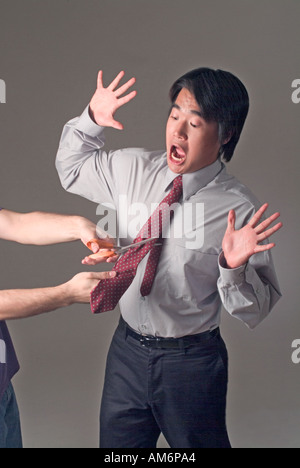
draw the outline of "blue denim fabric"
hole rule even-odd
[[[3,396],[0,402],[0,448],[23,448],[22,443],[21,427],[20,422],[19,411],[13,387],[11,383],[10,383]]]

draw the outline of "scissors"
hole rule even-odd
[[[123,253],[132,248],[135,248],[143,245],[158,239],[157,237],[153,237],[141,241],[139,242],[133,243],[127,246],[122,247],[120,246],[114,246],[113,249],[119,255]],[[156,243],[153,245],[161,245],[161,243]]]
[[[123,247],[114,244],[112,239],[93,239],[87,243],[87,247],[92,251],[91,245],[94,243],[98,245],[100,249],[104,249],[108,251],[103,253],[102,255],[98,253],[92,255],[91,258],[95,258],[101,256],[108,256],[120,255],[132,248],[138,247],[158,239],[157,237],[153,237],[141,241],[133,243]],[[154,246],[161,245],[161,243],[155,243]]]

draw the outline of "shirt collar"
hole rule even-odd
[[[188,199],[204,187],[214,179],[224,166],[222,162],[218,158],[214,163],[199,170],[195,172],[191,173],[183,174],[183,199],[184,201]],[[170,185],[178,175],[172,171],[168,168],[165,179],[166,185],[166,191]]]

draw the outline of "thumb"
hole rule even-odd
[[[113,119],[111,123],[112,128],[114,128],[118,130],[123,130],[124,128],[124,127],[121,122],[119,122]]]
[[[103,72],[104,71],[100,70],[97,77],[97,89],[102,88],[103,88]]]
[[[98,244],[94,242],[92,243],[91,244],[91,249],[94,254],[99,252],[100,248]]]
[[[236,214],[234,210],[230,210],[228,216],[228,222],[227,229],[227,233],[231,233],[235,231],[235,228]]]
[[[116,275],[116,271],[109,271],[105,272],[101,272],[95,273],[95,279],[98,279],[99,281],[107,279],[114,278]]]

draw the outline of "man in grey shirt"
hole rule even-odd
[[[135,97],[134,90],[124,96],[134,83],[134,78],[119,87],[124,71],[105,89],[101,72],[99,72],[97,91],[81,117],[71,120],[64,128],[57,157],[57,169],[64,189],[97,202],[116,208],[119,226],[119,240],[125,244],[132,242],[138,231],[134,226],[142,226],[170,189],[175,178],[182,174],[183,188],[182,200],[175,209],[172,224],[165,238],[153,286],[149,295],[144,297],[140,291],[147,264],[147,256],[140,262],[133,282],[120,300],[121,319],[109,353],[101,414],[101,447],[154,447],[162,431],[171,447],[183,448],[196,447],[230,448],[225,419],[227,384],[227,352],[219,331],[221,306],[252,329],[267,316],[281,295],[270,251],[275,245],[267,240],[282,224],[270,225],[279,217],[279,212],[262,221],[268,204],[261,206],[249,189],[227,173],[224,163],[231,159],[248,113],[249,99],[244,85],[229,72],[202,68],[192,71],[177,80],[170,90],[171,106],[166,132],[166,151],[150,151],[134,148],[104,152],[104,127],[124,128],[113,118],[117,109]]]

